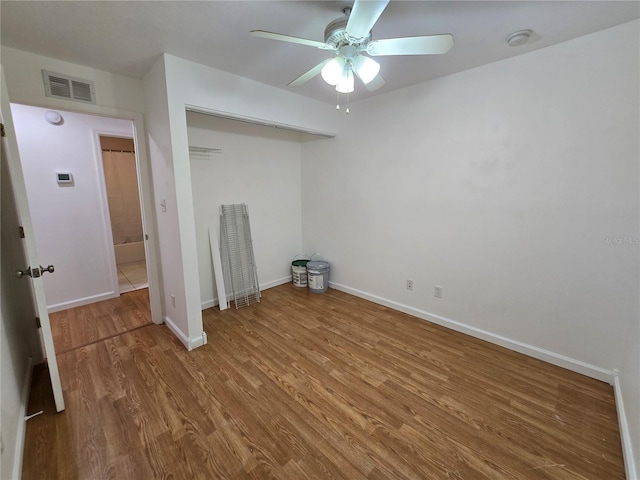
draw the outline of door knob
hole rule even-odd
[[[18,270],[14,273],[17,278],[21,278],[26,275],[28,276],[32,276],[32,269],[29,267],[28,266],[26,270]]]
[[[55,269],[53,265],[50,265],[46,267],[39,266],[41,267],[37,267],[33,268],[28,267],[24,270],[17,270],[14,275],[18,278],[22,278],[26,275],[36,279],[46,272],[50,273],[54,273]]]
[[[55,269],[53,265],[49,265],[48,267],[44,267],[40,266],[40,270],[43,275],[46,272],[50,273],[54,273]]]

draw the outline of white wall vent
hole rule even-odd
[[[94,104],[96,103],[95,86],[93,81],[72,77],[66,75],[44,70],[42,70],[45,88],[45,93],[47,97],[60,98]]]

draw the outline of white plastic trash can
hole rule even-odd
[[[328,262],[324,261],[309,261],[306,266],[307,268],[307,279],[310,292],[315,293],[323,293],[327,291],[330,266]]]

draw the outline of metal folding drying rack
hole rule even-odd
[[[236,308],[260,302],[260,293],[249,221],[248,209],[246,204],[221,205],[220,228],[222,261],[225,284],[231,288],[231,292]]]

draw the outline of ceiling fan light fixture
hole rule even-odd
[[[372,59],[363,55],[358,55],[353,61],[353,67],[355,71],[364,84],[368,84],[370,82],[378,75],[380,68],[379,63]]]
[[[344,58],[338,56],[328,62],[321,70],[321,75],[323,79],[327,84],[332,85],[336,85],[342,80],[345,63]]]
[[[384,86],[385,82],[379,73],[381,67],[372,57],[382,56],[435,55],[447,53],[454,45],[453,34],[441,34],[391,38],[372,40],[371,31],[391,0],[338,0],[338,4],[345,15],[332,21],[325,27],[324,42],[261,30],[252,30],[250,34],[259,37],[313,47],[333,52],[335,56],[326,58],[291,82],[286,86],[297,87],[320,75],[326,83],[335,87],[339,99],[341,93],[350,93],[354,91],[354,79],[356,75],[370,93]],[[514,45],[527,40],[529,31],[518,31],[505,40]]]
[[[340,93],[350,93],[354,91],[354,77],[352,69],[348,67],[344,69],[342,77],[336,86],[336,91]]]

